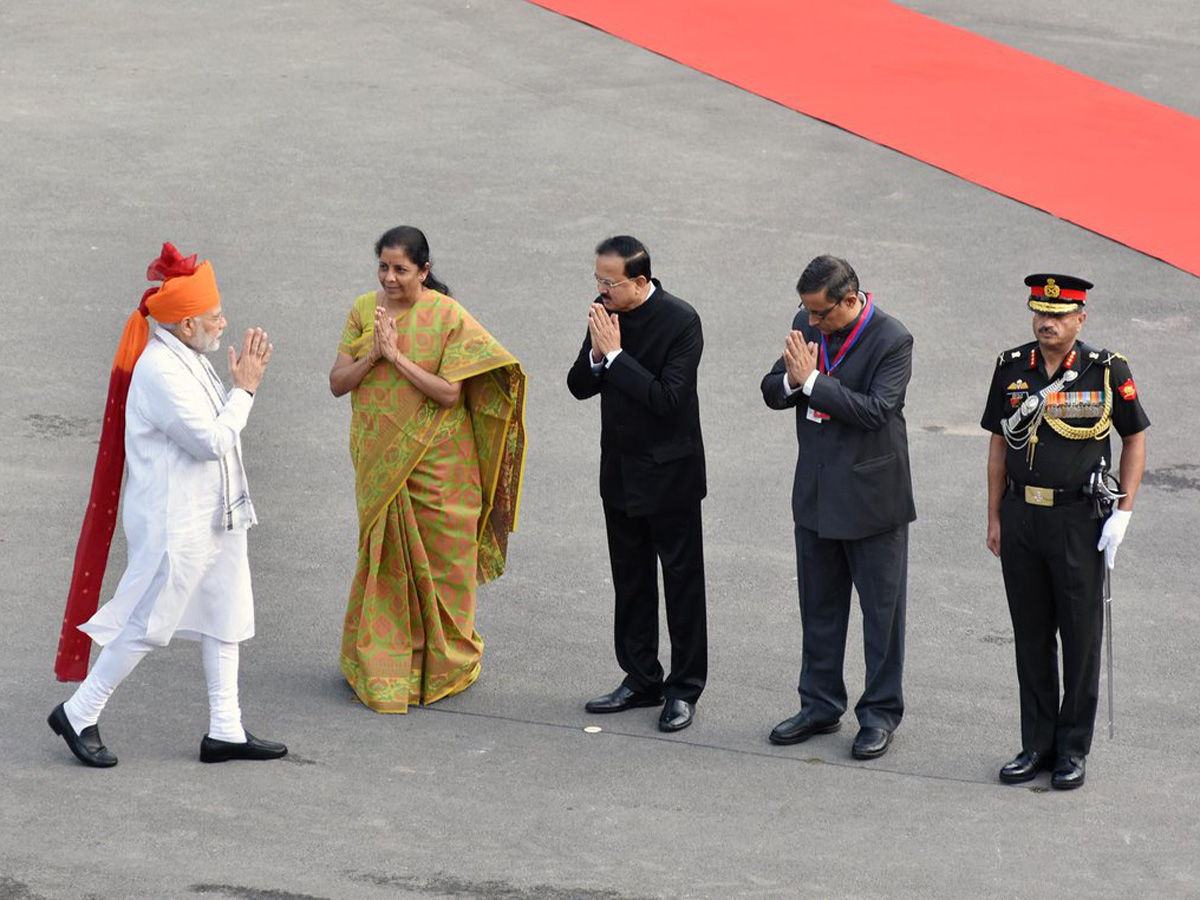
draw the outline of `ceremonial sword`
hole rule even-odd
[[[1106,648],[1107,685],[1108,703],[1108,731],[1110,740],[1114,737],[1114,701],[1111,572],[1106,555],[1102,554],[1104,567],[1102,594]],[[1086,492],[1092,499],[1096,516],[1103,520],[1110,515],[1118,500],[1125,496],[1116,484],[1116,490],[1108,486],[1108,480],[1112,478],[1108,471],[1107,461],[1102,457],[1095,470],[1091,473]]]
[[[1110,740],[1114,738],[1114,694],[1113,671],[1112,606],[1111,581],[1111,570],[1105,560],[1103,583],[1104,624],[1106,636],[1107,677],[1108,711],[1108,733]]]

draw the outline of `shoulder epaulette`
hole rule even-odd
[[[1105,366],[1110,366],[1114,359],[1119,359],[1128,363],[1127,357],[1117,352],[1103,349],[1098,351],[1094,351],[1088,354],[1093,360]]]
[[[1004,351],[999,354],[997,361],[997,367],[999,367],[1023,357],[1026,345]]]

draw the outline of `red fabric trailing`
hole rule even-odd
[[[55,673],[59,681],[81,681],[87,676],[91,637],[77,628],[96,612],[115,525],[124,464],[125,400],[133,372],[114,366],[111,374],[103,427],[93,477],[92,487],[77,547],[74,567],[55,665]]]

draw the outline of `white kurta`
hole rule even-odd
[[[227,392],[203,357],[161,328],[153,336],[135,366],[127,398],[125,439],[126,459],[123,517],[129,562],[112,599],[80,628],[101,645],[110,642],[127,624],[149,643],[165,646],[173,636],[197,640],[204,634],[225,642],[239,642],[254,635],[254,615],[246,536],[254,517],[246,495],[239,436],[254,401],[250,393],[239,389]],[[229,497],[244,498],[235,529],[229,530]]]

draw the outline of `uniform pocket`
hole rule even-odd
[[[884,467],[893,462],[896,458],[896,453],[894,452],[882,456],[870,459],[857,463],[852,466],[852,471],[856,473],[864,473],[873,471]]]

